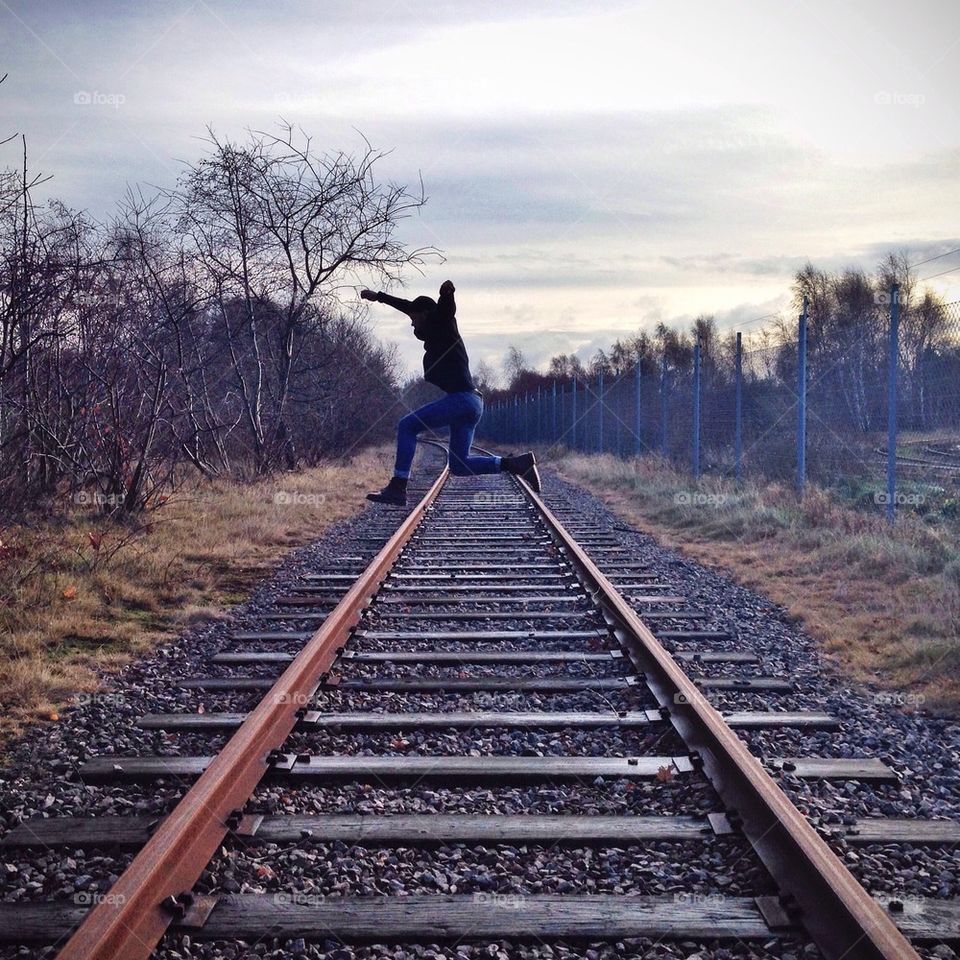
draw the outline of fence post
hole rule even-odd
[[[698,481],[700,474],[700,446],[701,362],[701,346],[699,338],[694,347],[693,390],[693,401],[692,428],[693,432],[692,445],[692,470],[694,479]]]
[[[557,382],[554,378],[552,386],[552,423],[551,436],[552,442],[556,443],[559,439],[558,424],[558,397]]]
[[[604,431],[603,427],[604,415],[604,381],[602,367],[599,372],[597,400],[598,417],[597,440],[597,452],[602,453],[604,449]]]
[[[899,348],[899,284],[895,282],[890,287],[890,317],[889,340],[888,379],[887,496],[886,515],[889,523],[894,524],[896,513],[896,456],[897,434],[897,391]]]
[[[634,418],[635,424],[634,430],[635,434],[635,454],[639,457],[642,452],[642,401],[641,397],[642,377],[642,365],[638,356],[635,374],[635,414]]]
[[[538,385],[537,390],[536,407],[535,430],[534,442],[539,443],[542,441],[543,423],[542,385]]]
[[[798,398],[797,415],[796,457],[796,481],[798,492],[803,496],[806,480],[806,427],[807,339],[807,320],[808,298],[804,297],[802,313],[799,318],[798,333],[798,348],[797,393]]]
[[[575,376],[572,381],[571,414],[571,448],[576,451],[577,421],[577,379]]]
[[[738,482],[742,477],[742,334],[738,331],[736,335],[735,374],[735,477]]]
[[[665,460],[668,455],[667,416],[668,412],[667,387],[668,383],[667,358],[663,356],[661,364],[660,387],[660,449],[661,455]]]

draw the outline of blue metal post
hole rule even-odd
[[[701,345],[698,339],[694,347],[693,394],[692,428],[693,432],[692,443],[692,470],[694,479],[699,479],[700,473],[700,407],[701,399],[700,395],[701,385]]]
[[[514,394],[513,415],[513,428],[511,432],[511,442],[516,443],[519,441],[520,433],[520,422],[519,399],[519,394]]]
[[[667,394],[668,380],[667,361],[664,355],[661,365],[660,388],[660,448],[661,456],[666,459],[668,455],[668,447],[667,424],[668,405]]]
[[[735,380],[735,477],[739,481],[742,475],[742,333],[736,333]]]
[[[635,372],[635,398],[634,421],[635,445],[635,454],[639,457],[642,452],[642,400],[641,396],[642,380],[642,364],[638,357]]]
[[[538,385],[537,389],[536,408],[535,428],[534,443],[540,443],[542,439],[542,386]]]
[[[554,443],[559,439],[558,424],[558,392],[556,379],[554,379],[552,386],[552,420],[551,438]]]
[[[888,378],[887,496],[886,515],[889,523],[894,523],[896,514],[896,457],[897,435],[897,393],[899,342],[899,317],[900,313],[899,292],[899,283],[893,283],[890,290],[890,316],[889,339]]]
[[[575,376],[572,381],[572,398],[571,403],[572,407],[571,422],[571,448],[576,451],[577,423],[577,380]]]
[[[796,481],[798,492],[803,495],[806,481],[806,430],[807,336],[807,317],[808,301],[805,296],[803,303],[803,310],[799,318],[798,333],[798,354],[797,387],[798,404],[797,409],[796,464]]]
[[[598,452],[602,453],[604,449],[604,433],[603,429],[604,413],[604,384],[603,369],[599,370],[597,404],[598,416],[597,439],[597,448]]]

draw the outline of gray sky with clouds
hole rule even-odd
[[[54,175],[48,192],[105,217],[130,183],[171,184],[181,161],[198,157],[206,124],[229,137],[285,119],[302,125],[321,149],[359,149],[362,135],[390,153],[380,174],[413,185],[421,173],[430,203],[401,229],[409,244],[442,247],[448,262],[410,275],[409,293],[432,292],[447,275],[457,283],[461,325],[473,356],[499,362],[511,342],[537,362],[562,349],[588,355],[620,334],[709,312],[730,326],[786,307],[792,273],[808,259],[828,269],[852,264],[871,269],[888,249],[906,250],[915,262],[960,246],[960,115],[960,4],[943,0],[850,2],[729,0],[630,2],[293,2],[161,0],[75,3],[0,0],[0,71],[11,74],[0,90],[1,131],[26,133],[34,168]],[[412,367],[420,351],[401,316],[373,313],[382,336],[400,341]],[[951,299],[960,299],[960,270],[930,282]],[[960,265],[960,253],[920,267],[921,278]]]

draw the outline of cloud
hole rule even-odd
[[[953,108],[959,60],[948,44],[960,30],[960,9],[922,0],[908,19],[893,1],[759,5],[741,0],[645,5],[623,2],[440,2],[428,7],[401,0],[321,4],[200,2],[32,4],[17,0],[0,11],[9,46],[9,79],[0,89],[7,128],[25,131],[34,169],[55,174],[45,192],[106,217],[128,183],[171,184],[185,161],[197,159],[206,123],[228,137],[270,127],[281,115],[306,128],[320,149],[362,149],[361,133],[390,154],[379,164],[381,177],[415,185],[422,174],[430,201],[398,231],[407,244],[442,246],[448,260],[409,284],[431,291],[448,275],[464,290],[463,321],[470,350],[499,361],[509,336],[523,337],[532,358],[572,349],[585,357],[625,332],[660,322],[688,324],[701,311],[730,326],[788,307],[791,277],[809,260],[824,269],[871,268],[892,248],[920,261],[958,245],[953,213],[960,201],[960,152]],[[403,325],[377,318],[377,330],[400,343],[405,362],[418,367],[419,348]],[[77,91],[114,95],[114,103],[75,103]],[[922,268],[932,273],[960,262],[946,257]],[[19,161],[10,144],[0,163]]]

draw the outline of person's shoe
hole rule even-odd
[[[407,484],[407,478],[392,477],[387,486],[380,491],[367,494],[367,499],[374,502],[400,506],[405,506],[407,502],[406,494]]]
[[[536,464],[535,456],[531,451],[517,456],[501,458],[501,470],[518,476],[522,479],[537,493],[541,493],[541,485],[539,473]]]

